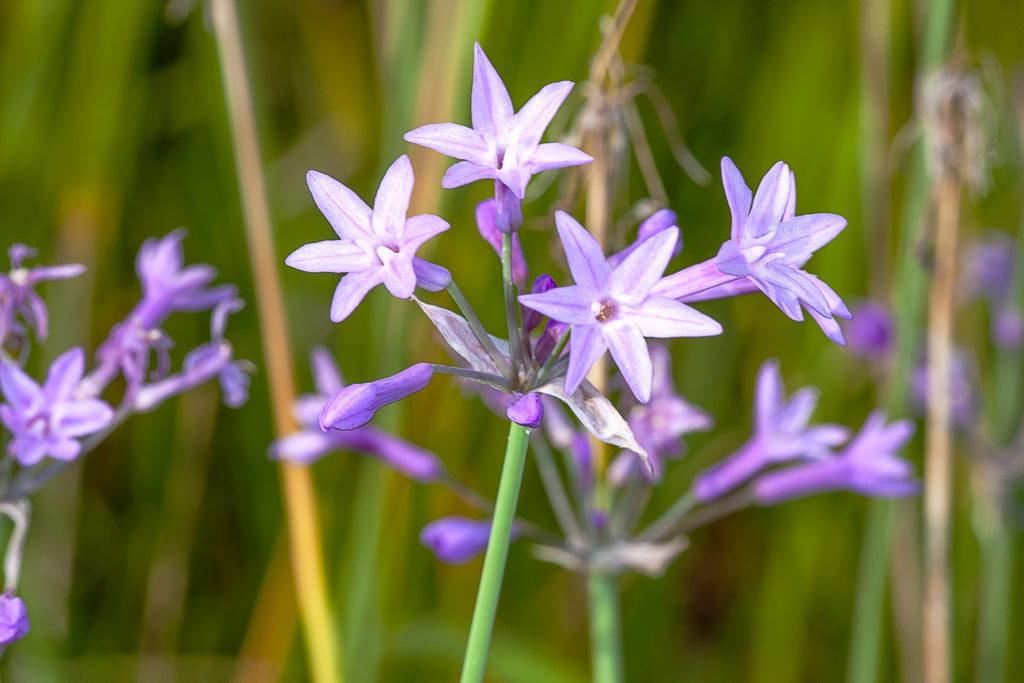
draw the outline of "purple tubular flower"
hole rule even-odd
[[[450,281],[450,274],[439,266],[417,260],[415,253],[424,242],[449,228],[449,224],[439,217],[426,214],[406,218],[414,182],[413,170],[408,157],[403,154],[391,165],[380,184],[372,210],[350,189],[327,175],[314,171],[307,172],[307,183],[315,202],[340,239],[306,244],[290,254],[285,261],[288,266],[307,272],[347,273],[336,288],[331,307],[331,321],[340,323],[351,313],[373,287],[383,284],[394,297],[409,299],[418,284],[432,291],[438,291],[440,283]]]
[[[181,372],[141,387],[134,396],[133,407],[138,412],[148,412],[173,395],[183,393],[216,377],[220,383],[225,404],[232,408],[241,407],[247,401],[250,382],[249,374],[255,370],[249,361],[237,361],[233,359],[233,347],[224,337],[228,316],[244,307],[242,299],[232,298],[218,301],[211,317],[211,341],[194,349],[185,358]]]
[[[592,157],[573,147],[559,143],[539,143],[543,133],[572,88],[573,82],[565,81],[546,85],[515,114],[506,87],[480,47],[476,43],[471,102],[473,128],[451,123],[425,125],[405,134],[404,139],[454,158],[463,160],[449,168],[442,180],[442,187],[454,188],[482,179],[493,179],[505,187],[495,186],[498,199],[506,187],[519,200],[524,199],[526,187],[532,175],[547,170],[579,165],[591,162]],[[516,224],[514,215],[498,221],[510,231]]]
[[[30,623],[25,605],[21,599],[12,595],[14,594],[9,590],[0,595],[0,646],[5,646],[23,638],[27,635],[30,629]]]
[[[849,347],[852,352],[858,355],[879,360],[887,358],[894,351],[895,340],[894,336],[895,332],[892,317],[887,307],[877,301],[863,300],[853,307],[854,314],[850,322],[844,325],[849,341]]]
[[[353,450],[378,458],[387,465],[411,479],[423,483],[435,481],[443,475],[444,468],[437,456],[406,441],[368,425],[345,431],[332,430],[325,432],[320,429],[319,417],[330,396],[343,387],[343,381],[331,354],[322,347],[315,347],[310,354],[316,393],[299,396],[294,406],[294,413],[302,428],[273,442],[268,450],[269,458],[277,460],[286,460],[300,464],[310,464],[337,450]]]
[[[82,391],[86,395],[99,395],[120,371],[124,376],[131,394],[144,382],[150,363],[150,351],[156,351],[157,367],[153,375],[158,378],[167,374],[170,364],[169,350],[174,344],[159,327],[174,312],[192,312],[210,309],[222,301],[236,297],[237,289],[231,285],[207,287],[216,275],[215,268],[205,264],[183,265],[182,241],[186,232],[179,228],[162,238],[146,240],[140,248],[136,262],[136,270],[142,286],[142,298],[125,319],[116,325],[96,353],[97,367],[85,380]]]
[[[608,262],[614,267],[618,265],[644,241],[650,237],[664,230],[674,227],[678,229],[676,212],[666,208],[656,212],[643,221],[638,228],[637,239],[625,249],[608,257]],[[672,256],[678,256],[683,248],[681,236],[675,246]]]
[[[876,497],[904,497],[920,493],[920,482],[913,477],[913,466],[896,455],[910,439],[914,431],[914,424],[908,420],[902,420],[886,425],[885,413],[879,410],[870,414],[857,436],[837,455],[771,472],[761,476],[752,485],[754,496],[761,505],[773,505],[796,498],[834,490],[848,490],[862,495]]]
[[[849,430],[839,425],[827,424],[808,426],[808,421],[818,401],[818,391],[810,386],[796,391],[789,399],[783,400],[784,389],[777,361],[771,359],[763,363],[758,373],[755,389],[755,432],[752,438],[730,457],[699,474],[694,482],[694,492],[699,503],[707,503],[731,492],[769,465],[798,458],[816,460],[828,458],[832,448],[839,446],[849,438]]]
[[[850,311],[832,289],[802,268],[816,250],[828,243],[846,227],[846,220],[839,215],[823,214],[795,215],[796,192],[794,175],[787,165],[780,161],[773,166],[761,181],[756,194],[752,193],[732,160],[724,156],[721,163],[724,188],[732,218],[731,239],[724,242],[715,259],[689,268],[664,278],[654,289],[654,293],[690,303],[697,301],[749,293],[758,289],[768,296],[787,316],[796,321],[803,320],[802,303],[829,339],[845,346],[843,334],[835,318],[851,318]]]
[[[503,246],[502,232],[498,229],[496,213],[496,200],[492,198],[479,203],[476,210],[476,221],[480,234],[497,252],[499,260],[502,256]],[[514,283],[522,289],[529,277],[529,271],[518,235],[513,234],[511,238],[512,278]]]
[[[24,467],[35,465],[45,457],[68,461],[75,459],[81,453],[81,445],[77,438],[101,431],[109,425],[114,417],[114,411],[107,403],[95,398],[75,399],[75,392],[81,382],[84,370],[85,354],[81,347],[75,347],[58,357],[50,367],[46,382],[41,387],[18,367],[6,363],[0,364],[0,387],[7,402],[0,406],[0,420],[13,436],[7,450]]]
[[[78,264],[71,264],[59,266],[27,268],[23,266],[23,262],[37,254],[36,250],[16,242],[8,250],[11,266],[10,273],[0,274],[0,345],[11,335],[18,330],[17,315],[21,315],[38,340],[44,341],[48,334],[48,315],[46,305],[33,288],[38,282],[65,279],[78,276],[85,271],[85,266]]]
[[[461,565],[469,562],[485,551],[490,537],[492,520],[473,520],[459,516],[450,516],[433,521],[423,528],[420,535],[420,542],[431,550],[439,561],[453,565]],[[518,531],[513,527],[512,539],[518,537]]]
[[[631,410],[627,421],[637,440],[649,455],[653,472],[649,472],[632,452],[625,451],[610,464],[608,472],[609,481],[617,485],[629,478],[642,473],[650,482],[658,482],[662,478],[666,459],[677,459],[685,453],[685,445],[681,438],[685,434],[711,429],[714,422],[709,414],[689,403],[676,392],[672,376],[671,356],[668,350],[659,344],[650,348],[654,372],[651,400],[646,404],[637,405]]]
[[[590,368],[605,351],[609,350],[631,390],[640,402],[646,403],[650,398],[653,368],[644,337],[708,336],[721,333],[722,327],[711,318],[680,302],[649,293],[662,274],[678,239],[678,229],[673,227],[661,231],[643,242],[614,269],[604,257],[599,243],[570,214],[560,211],[554,215],[575,285],[517,297],[520,303],[554,320],[571,325],[569,361],[564,390],[570,395],[577,389]]]
[[[432,378],[433,368],[430,364],[418,363],[392,376],[368,383],[354,384],[340,389],[332,394],[320,412],[319,421],[322,430],[349,430],[365,425],[379,408],[402,399],[424,388]]]
[[[533,429],[540,427],[544,411],[542,403],[539,395],[535,393],[529,393],[525,395],[515,394],[508,399],[506,415],[511,422]]]
[[[524,334],[529,334],[540,325],[544,317],[533,310],[527,309],[522,312],[522,323]],[[552,277],[547,274],[542,274],[535,279],[530,289],[530,293],[536,294],[548,291],[557,287],[557,285]]]

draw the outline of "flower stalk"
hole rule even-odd
[[[592,676],[594,683],[621,683],[624,679],[623,666],[621,622],[618,576],[613,573],[594,571],[587,577],[587,587],[590,612],[590,625]]]
[[[503,578],[528,448],[530,429],[510,422],[508,441],[497,496],[490,538],[488,543],[461,674],[460,683],[481,683],[483,680]]]

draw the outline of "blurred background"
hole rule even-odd
[[[261,365],[247,406],[223,409],[215,386],[202,387],[122,426],[103,445],[37,495],[20,594],[28,606],[33,632],[6,652],[0,669],[10,681],[227,681],[238,673],[240,651],[267,660],[247,680],[305,681],[308,676],[287,565],[279,470],[265,455],[274,434],[218,53],[206,8],[187,0],[0,2],[0,245],[21,241],[41,249],[38,263],[84,262],[87,275],[40,289],[52,312],[51,336],[28,365],[34,375],[72,344],[93,350],[140,295],[133,262],[141,241],[186,226],[186,261],[212,263],[249,303],[227,329],[237,355]],[[335,352],[348,382],[370,381],[418,361],[444,362],[446,356],[414,305],[377,290],[340,326],[327,317],[336,277],[286,270],[283,257],[302,244],[333,236],[304,186],[308,168],[330,174],[370,201],[385,170],[399,154],[410,153],[418,177],[413,211],[439,213],[453,225],[424,254],[448,267],[492,330],[502,327],[499,263],[476,233],[472,210],[492,190],[486,182],[441,193],[440,176],[451,161],[402,141],[402,133],[429,122],[468,122],[473,43],[479,40],[519,107],[547,82],[584,80],[615,2],[592,0],[489,2],[482,0],[291,1],[242,4],[241,20],[299,389],[311,390],[307,350],[323,343]],[[890,301],[912,148],[922,135],[913,113],[925,2],[722,1],[714,3],[641,0],[621,41],[626,80],[638,84],[634,104],[663,190],[650,189],[615,107],[592,109],[607,127],[618,172],[612,219],[628,229],[635,203],[653,196],[677,212],[686,247],[673,268],[711,258],[727,235],[730,218],[717,171],[721,156],[731,156],[752,186],[780,158],[794,168],[799,186],[798,213],[841,213],[850,227],[808,265],[849,302],[868,295]],[[628,681],[831,681],[845,672],[868,502],[850,494],[833,494],[734,515],[694,534],[691,545],[660,580],[632,576],[623,583],[623,614]],[[417,486],[363,457],[338,452],[313,466],[332,607],[341,633],[347,681],[453,681],[460,667],[481,561],[460,567],[443,566],[416,540],[421,526],[442,514],[473,514],[443,488]],[[682,493],[695,472],[729,453],[750,434],[753,373],[765,358],[778,357],[789,388],[812,384],[824,390],[817,418],[857,426],[885,397],[875,368],[828,341],[812,323],[794,324],[762,296],[702,305],[727,331],[719,338],[680,340],[672,346],[678,389],[717,420],[715,431],[690,438],[688,459],[672,466],[651,507],[657,512]],[[965,240],[990,226],[1016,234],[1024,216],[1024,159],[1021,149],[1024,3],[974,0],[954,9],[952,60],[983,77],[990,122],[985,191],[965,195],[960,232]],[[531,558],[527,542],[512,547],[496,630],[489,681],[586,681],[589,675],[586,601],[581,578]],[[381,413],[384,424],[441,456],[449,469],[490,497],[497,487],[506,429],[478,400],[443,378],[412,399]],[[962,452],[956,463],[953,543],[955,664],[958,681],[972,676],[983,561],[979,560],[972,459]],[[537,273],[554,262],[549,218],[568,175],[534,180],[522,239]],[[978,355],[977,378],[986,378],[994,363],[985,310],[976,304],[959,314],[956,337]],[[908,598],[893,587],[881,623],[881,681],[910,676],[891,605]],[[177,358],[208,338],[208,317],[179,315],[168,324]],[[524,517],[555,528],[535,470],[528,464],[519,510]],[[578,86],[548,132],[570,131],[588,89]],[[703,186],[677,164],[678,135],[710,175]],[[1006,603],[1011,644],[1022,636],[1018,592]],[[1012,647],[1003,681],[1024,679],[1024,653]],[[1011,515],[1010,558],[1019,544],[1019,527]],[[920,466],[920,437],[906,454]]]

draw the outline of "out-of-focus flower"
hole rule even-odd
[[[37,339],[43,341],[48,335],[48,315],[46,305],[34,290],[34,286],[42,281],[66,279],[77,276],[85,271],[85,266],[78,264],[72,264],[48,267],[41,266],[32,268],[24,267],[23,262],[37,254],[36,250],[16,242],[8,250],[11,266],[11,271],[5,274],[0,273],[0,344],[19,331],[17,316],[21,315],[28,327],[32,329]]]
[[[183,265],[183,253],[181,244],[186,232],[180,228],[159,239],[152,238],[145,241],[138,252],[136,268],[142,287],[142,298],[125,319],[116,325],[96,353],[97,366],[84,381],[82,393],[96,397],[121,371],[132,394],[145,381],[150,362],[150,352],[155,351],[158,363],[153,378],[165,377],[170,367],[169,350],[174,344],[159,327],[174,312],[193,312],[211,309],[220,301],[234,298],[238,290],[232,285],[208,286],[216,276],[216,269],[206,264]]]
[[[845,228],[846,220],[839,215],[823,214],[795,215],[796,192],[794,174],[784,162],[777,162],[763,178],[754,196],[736,166],[727,156],[722,161],[722,178],[732,217],[731,238],[724,243],[715,258],[666,277],[653,289],[653,293],[691,302],[747,293],[761,289],[787,316],[796,321],[803,320],[802,303],[829,339],[845,345],[845,339],[835,318],[850,318],[851,314],[840,298],[830,287],[802,269],[813,253],[829,242]]]
[[[755,432],[751,439],[728,458],[702,472],[694,481],[694,493],[699,502],[710,502],[734,490],[763,469],[773,464],[798,458],[816,460],[828,458],[832,448],[842,445],[849,437],[849,430],[839,425],[831,424],[807,425],[817,404],[819,393],[814,387],[804,387],[784,401],[784,388],[777,360],[771,359],[762,364],[759,370],[755,387]]]
[[[27,635],[30,629],[30,623],[25,605],[21,599],[16,596],[9,590],[0,595],[0,646],[5,646],[23,638]]]
[[[573,147],[559,143],[539,143],[543,133],[572,88],[573,82],[564,81],[546,85],[516,113],[506,87],[480,47],[476,44],[471,98],[472,128],[452,123],[424,125],[404,135],[406,141],[426,147],[462,161],[449,168],[442,180],[442,187],[454,188],[482,179],[496,180],[497,222],[500,231],[513,232],[522,221],[518,201],[524,199],[526,187],[532,175],[547,170],[579,165],[591,162],[592,157]],[[502,196],[507,192],[515,198]]]
[[[882,497],[903,497],[918,494],[922,485],[914,476],[912,464],[896,455],[913,436],[914,426],[910,420],[902,420],[886,425],[886,415],[881,411],[875,411],[869,416],[856,436],[839,454],[766,473],[754,481],[752,488],[755,499],[762,505],[772,505],[796,498],[834,490],[848,490],[865,496]]]
[[[247,361],[234,360],[234,349],[224,336],[228,315],[242,309],[244,302],[240,299],[223,299],[217,304],[211,317],[211,342],[196,348],[186,356],[181,372],[142,387],[136,392],[133,402],[134,409],[140,412],[150,411],[171,396],[185,392],[216,377],[220,383],[225,404],[232,408],[238,408],[247,401],[250,382],[249,374],[256,369]]]
[[[671,354],[664,346],[655,345],[650,348],[654,371],[651,400],[647,403],[634,406],[630,411],[627,421],[638,441],[649,455],[654,472],[647,471],[633,453],[625,452],[618,456],[609,466],[608,475],[610,482],[620,484],[629,477],[641,474],[653,482],[660,481],[663,475],[666,459],[680,458],[685,453],[685,444],[680,437],[686,434],[710,429],[715,423],[709,414],[688,402],[676,392],[671,365]]]
[[[411,297],[417,284],[434,290],[443,281],[446,270],[416,257],[415,253],[424,242],[449,228],[449,224],[438,216],[426,214],[406,218],[414,182],[413,170],[408,156],[402,155],[391,165],[380,184],[372,209],[350,189],[327,175],[314,171],[307,173],[307,182],[315,202],[339,238],[304,245],[290,254],[285,261],[287,265],[305,272],[347,273],[336,288],[331,307],[331,320],[339,323],[351,313],[373,287],[383,284],[394,297],[405,299]],[[425,273],[428,277],[417,277],[417,271]]]
[[[863,300],[853,306],[853,318],[844,327],[852,353],[878,360],[888,358],[895,348],[895,332],[892,317],[887,307],[877,301]]]
[[[977,371],[973,357],[966,349],[954,348],[951,359],[950,377],[951,412],[954,423],[960,427],[966,427],[973,424],[980,408],[980,400],[976,388]],[[920,415],[926,414],[930,384],[930,375],[927,360],[923,355],[912,369],[910,379],[910,395],[912,408]]]
[[[81,445],[77,438],[101,431],[109,425],[114,417],[114,410],[102,400],[91,398],[75,399],[75,394],[84,373],[85,353],[80,347],[75,347],[58,357],[51,365],[45,382],[42,387],[17,366],[5,363],[0,364],[0,387],[7,402],[0,406],[0,420],[13,436],[7,450],[23,466],[27,467],[39,463],[45,456],[66,461],[75,459],[81,453]]]
[[[986,300],[990,307],[990,329],[993,341],[1000,348],[1010,350],[1019,348],[1024,340],[1024,321],[1014,301],[1014,291],[1018,267],[1017,260],[1018,246],[1013,237],[1001,231],[991,230],[969,249],[965,263],[964,275],[969,298],[980,298]]]
[[[437,456],[402,439],[367,425],[350,430],[335,430],[323,431],[320,426],[320,415],[329,398],[344,386],[340,373],[330,353],[322,347],[314,347],[311,353],[311,362],[316,393],[300,396],[295,402],[294,413],[301,426],[301,430],[277,439],[270,446],[268,453],[272,459],[285,460],[301,464],[310,464],[335,451],[344,450],[356,451],[376,457],[389,466],[414,480],[425,483],[437,480],[444,472],[444,468]]]
[[[492,520],[473,520],[459,516],[450,516],[433,521],[423,528],[420,535],[420,542],[430,549],[439,560],[447,564],[458,565],[467,563],[485,551],[490,538]],[[519,534],[514,526],[511,534],[513,541]]]
[[[626,382],[639,401],[646,402],[650,399],[653,369],[645,337],[709,336],[721,333],[722,327],[711,318],[678,301],[650,294],[650,290],[662,275],[678,238],[678,228],[665,229],[646,240],[614,269],[606,260],[596,239],[569,214],[560,211],[555,213],[556,223],[575,285],[557,288],[541,293],[518,296],[520,303],[555,320],[571,325],[569,361],[564,390],[570,395],[577,389],[590,368],[606,350],[610,351]]]

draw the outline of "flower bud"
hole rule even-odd
[[[539,395],[535,393],[529,393],[525,395],[514,394],[507,403],[506,417],[516,424],[536,430],[540,426],[543,414],[543,407]]]
[[[321,429],[351,430],[366,424],[380,407],[400,400],[424,388],[432,378],[433,370],[431,364],[419,363],[392,376],[368,383],[349,385],[335,392],[328,400],[321,411],[319,420]]]

